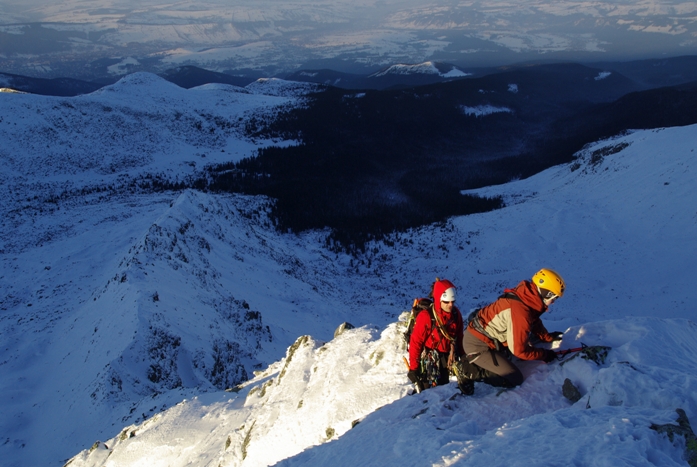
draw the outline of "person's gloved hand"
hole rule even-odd
[[[550,332],[549,334],[552,338],[553,341],[556,341],[564,339],[563,338],[563,334],[565,333],[556,331],[554,332]]]
[[[557,359],[557,353],[552,350],[548,349],[544,349],[545,353],[543,360],[546,363],[550,363]]]
[[[420,392],[424,390],[424,386],[422,381],[421,380],[418,370],[410,370],[407,374],[408,379],[416,386],[417,390],[417,392]]]

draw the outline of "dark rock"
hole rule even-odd
[[[689,420],[684,410],[679,408],[676,411],[678,415],[677,421],[678,425],[669,424],[659,425],[652,424],[650,428],[660,433],[666,433],[671,442],[674,440],[674,436],[677,435],[684,437],[685,441],[685,459],[691,467],[697,467],[697,438],[691,427]]]
[[[334,338],[335,338],[342,334],[344,331],[349,330],[354,328],[354,326],[348,322],[344,322],[335,330],[334,334]]]
[[[582,396],[580,392],[570,380],[570,379],[566,378],[563,384],[562,389],[562,395],[573,403],[578,402]]]

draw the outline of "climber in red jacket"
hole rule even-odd
[[[457,358],[463,355],[462,341],[463,333],[463,319],[459,309],[455,306],[456,292],[455,286],[449,280],[437,280],[433,286],[433,302],[428,309],[424,310],[417,315],[412,333],[409,340],[409,368],[408,377],[420,390],[433,385],[448,384],[450,371]]]

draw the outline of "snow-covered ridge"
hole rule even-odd
[[[303,94],[318,87],[281,82],[270,85],[252,84],[248,90],[219,84],[185,90],[150,73],[136,73],[91,94],[70,98],[64,98],[30,95],[5,95],[0,113],[0,137],[4,142],[0,152],[0,179],[4,188],[10,188],[3,199],[43,197],[33,184],[54,184],[51,195],[55,196],[66,189],[61,184],[77,189],[92,185],[107,185],[135,177],[159,174],[173,179],[189,176],[205,165],[241,159],[254,153],[257,148],[266,144],[290,144],[278,141],[252,141],[245,136],[245,122],[254,115],[263,119],[285,106],[298,105]]]
[[[265,270],[267,259],[278,269],[279,283],[266,274],[266,282],[301,290],[313,274],[285,241],[273,248],[274,229],[264,220],[266,200],[231,197],[234,208],[224,203],[206,208],[213,219],[201,219],[196,211],[206,204],[193,193],[154,192],[146,187],[159,181],[177,181],[196,174],[205,164],[232,161],[254,154],[260,146],[293,142],[252,140],[245,136],[244,123],[253,116],[262,119],[286,106],[301,104],[302,88],[276,83],[273,92],[294,87],[285,97],[228,86],[204,86],[186,91],[152,74],[138,73],[89,95],[67,98],[30,95],[5,95],[0,110],[0,164],[2,228],[0,232],[0,327],[3,337],[2,380],[14,382],[3,388],[3,419],[0,432],[12,437],[1,456],[11,466],[17,458],[34,465],[47,465],[71,454],[58,444],[47,450],[22,450],[55,426],[42,423],[41,418],[53,420],[67,438],[80,439],[85,433],[140,419],[177,402],[188,392],[221,389],[248,378],[254,368],[274,359],[301,331],[293,326],[281,330],[248,301],[257,276],[222,289],[216,266],[219,259],[241,271],[252,264]],[[35,387],[31,415],[12,400],[16,377]],[[83,421],[77,426],[66,411],[81,399]],[[140,409],[139,399],[173,391]],[[259,291],[271,310],[280,293],[270,297]],[[264,245],[257,248],[246,242],[251,235]],[[231,249],[237,234],[243,234],[243,244]],[[52,350],[35,356],[34,348]],[[199,305],[185,306],[192,297]],[[192,311],[203,304],[206,311]],[[47,399],[40,387],[52,394]],[[46,364],[48,371],[35,372]]]
[[[434,62],[429,61],[424,63],[414,64],[399,64],[393,65],[379,72],[370,75],[370,77],[380,77],[392,74],[400,75],[421,74],[437,75],[446,78],[455,78],[464,77],[471,74],[464,72],[453,66],[446,72],[441,71]]]
[[[649,427],[653,424],[675,423],[677,407],[692,413],[697,409],[691,395],[697,387],[697,360],[688,349],[697,344],[697,325],[692,321],[647,318],[628,321],[613,320],[568,328],[563,343],[570,348],[586,343],[612,347],[607,357],[596,362],[576,356],[549,366],[537,361],[522,364],[528,380],[522,387],[502,393],[497,389],[478,383],[473,397],[459,396],[455,383],[408,397],[400,354],[404,353],[403,325],[389,325],[381,335],[367,327],[349,330],[325,345],[305,335],[288,349],[287,356],[232,392],[195,397],[140,425],[125,427],[117,437],[95,444],[72,459],[72,466],[141,465],[165,462],[170,466],[205,465],[215,462],[230,466],[272,465],[286,466],[427,465],[445,460],[448,465],[501,464],[508,454],[501,452],[501,435],[520,461],[531,462],[547,456],[553,444],[555,459],[566,465],[591,463],[594,459],[643,461],[646,447],[661,459],[661,465],[679,465],[681,458],[680,444],[673,446]],[[566,400],[561,389],[567,379],[583,394],[579,401]],[[678,349],[675,353],[660,344],[669,340]],[[607,443],[597,443],[598,436],[606,437]],[[529,445],[532,434],[538,442]]]

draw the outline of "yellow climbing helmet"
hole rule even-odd
[[[562,297],[565,290],[565,283],[562,277],[556,272],[554,270],[543,268],[532,277],[532,282],[540,289],[544,289],[552,293],[558,297]]]

